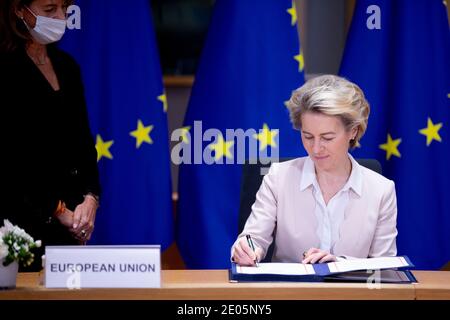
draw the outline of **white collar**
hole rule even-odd
[[[352,170],[348,180],[342,189],[343,192],[351,188],[355,193],[361,196],[362,190],[362,177],[361,168],[358,162],[349,154],[347,154],[352,164]],[[308,156],[305,161],[303,169],[302,176],[300,184],[300,190],[303,191],[307,188],[312,185],[317,188],[318,186],[314,163],[313,163],[312,159]]]

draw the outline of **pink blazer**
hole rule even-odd
[[[318,221],[314,213],[316,203],[313,196],[312,186],[300,191],[303,168],[306,157],[280,163],[274,163],[264,178],[243,231],[238,238],[247,234],[251,235],[256,245],[263,249],[265,255],[275,233],[276,238],[272,262],[298,262],[303,252],[313,247],[319,248],[319,239],[316,233]],[[331,251],[334,255],[361,258],[387,256],[393,256],[397,255],[396,242],[397,231],[396,226],[397,207],[394,182],[364,167],[360,166],[363,181],[361,197],[350,188],[350,197],[339,232],[339,237]]]

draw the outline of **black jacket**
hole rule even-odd
[[[0,74],[1,156],[3,160],[1,179],[4,191],[1,195],[0,225],[3,224],[3,218],[7,218],[24,229],[36,239],[41,239],[44,245],[76,243],[66,228],[60,225],[58,221],[51,218],[59,200],[65,201],[68,207],[73,210],[83,200],[83,196],[89,192],[99,195],[100,189],[97,165],[97,156],[93,139],[90,130],[79,67],[69,55],[50,45],[48,52],[60,85],[60,91],[54,91],[43,75],[28,56],[23,48],[11,53],[0,53]]]

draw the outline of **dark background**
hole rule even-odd
[[[157,38],[163,74],[168,75],[190,75],[195,73],[198,64],[211,16],[215,0],[151,0],[152,11]]]

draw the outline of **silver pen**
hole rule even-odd
[[[257,268],[258,266],[259,268],[259,265],[256,255],[255,247],[251,237],[250,235],[246,235],[246,238],[248,243],[250,247],[253,251],[255,253],[255,257],[256,257],[254,261]]]

